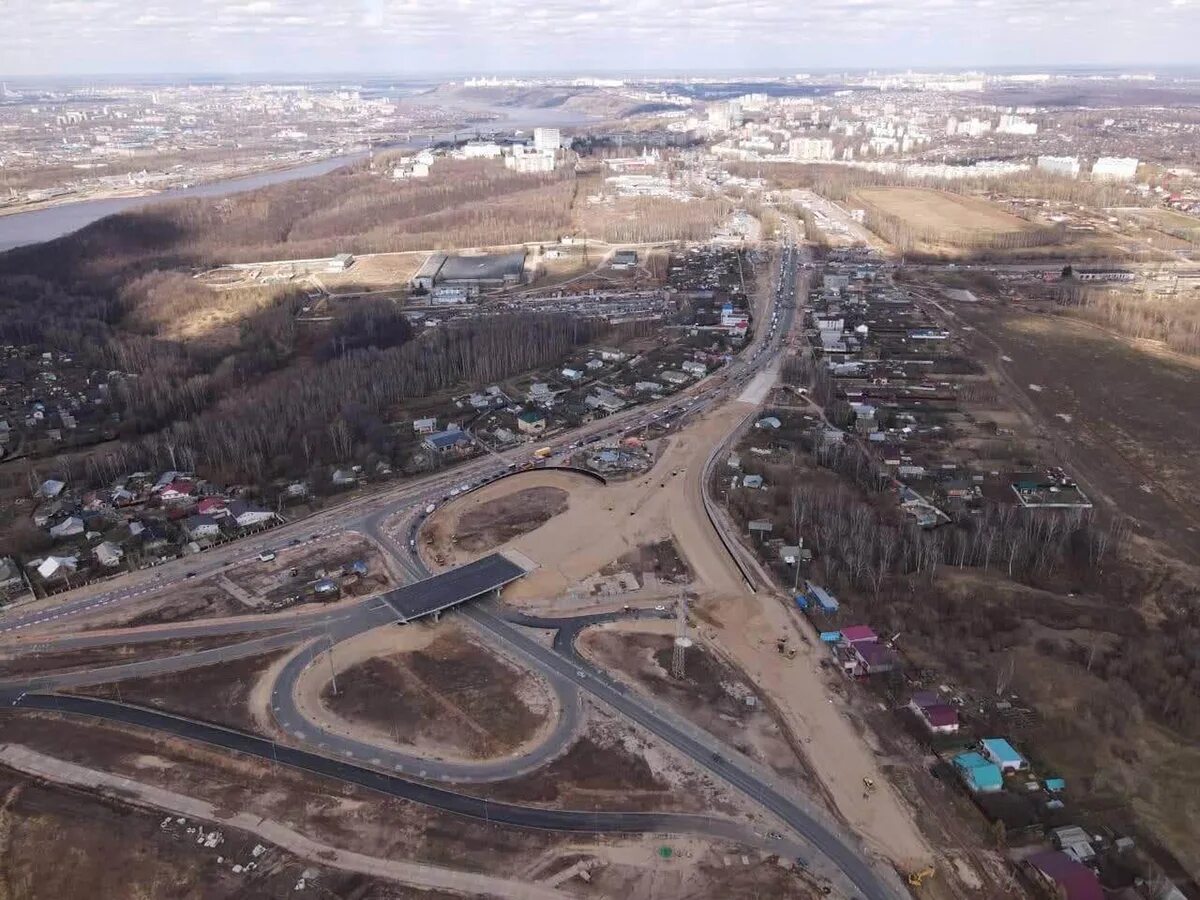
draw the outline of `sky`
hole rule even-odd
[[[584,71],[611,72],[774,70],[789,72],[844,68],[1048,67],[1073,65],[1132,66],[1195,64],[1200,33],[1200,0],[675,0],[217,0],[0,0],[0,74],[10,77],[137,74],[377,73],[404,76]]]

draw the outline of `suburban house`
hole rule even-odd
[[[1022,771],[1028,768],[1029,764],[1021,754],[1017,752],[1007,740],[1000,738],[986,738],[981,741],[982,754],[999,767],[1002,772],[1015,772]]]
[[[1091,869],[1059,851],[1046,851],[1027,856],[1025,863],[1031,878],[1045,889],[1047,893],[1062,900],[1104,900],[1105,895],[1096,875]]]
[[[689,360],[683,362],[679,367],[688,374],[698,378],[706,375],[708,370],[706,365],[697,361]]]
[[[1002,790],[1003,786],[1003,777],[999,768],[977,752],[967,752],[955,756],[952,761],[955,769],[971,791],[975,793],[990,793]]]
[[[626,406],[626,402],[608,388],[598,387],[584,399],[584,404],[593,409],[597,409],[610,414],[618,411]]]
[[[83,520],[76,516],[70,516],[49,529],[49,534],[56,539],[61,539],[82,534],[85,530]]]
[[[227,502],[224,497],[205,497],[198,503],[195,511],[199,514],[217,516],[217,517],[225,515],[227,511]]]
[[[546,419],[544,414],[540,412],[532,410],[526,410],[517,415],[517,421],[518,429],[521,433],[530,434],[535,434],[540,433],[546,429]]]
[[[438,425],[437,418],[423,418],[414,420],[413,427],[415,433],[421,435],[427,435],[432,434],[437,431]]]
[[[264,509],[252,506],[243,501],[238,500],[229,504],[227,513],[236,522],[239,527],[251,527],[269,522],[276,517],[274,512]]]
[[[691,379],[688,375],[681,371],[673,370],[665,371],[659,376],[662,380],[675,385],[680,385],[688,383]]]
[[[120,546],[110,541],[105,541],[95,547],[93,552],[98,563],[107,568],[119,566],[124,556],[124,552]]]
[[[220,535],[220,528],[217,522],[211,515],[193,515],[184,520],[183,529],[192,540],[214,538]]]
[[[195,483],[187,479],[177,479],[167,484],[160,490],[158,495],[161,502],[166,503],[173,503],[184,502],[190,499],[196,491]]]
[[[60,577],[64,577],[76,571],[78,567],[78,561],[76,557],[68,557],[48,556],[36,566],[36,571],[43,580],[50,581]]]
[[[463,449],[471,445],[471,439],[467,434],[456,428],[432,434],[426,437],[421,445],[428,451],[440,454],[444,454]]]
[[[581,379],[584,373],[580,371],[569,367],[562,369],[561,373],[562,377],[573,381]]]
[[[355,484],[357,481],[357,474],[350,470],[338,469],[332,473],[331,480],[335,486],[346,486]]]
[[[930,691],[915,692],[910,700],[909,707],[918,717],[928,730],[934,733],[954,733],[958,731],[960,725],[957,710],[944,702],[936,692]]]
[[[601,359],[611,362],[617,362],[625,360],[627,355],[623,350],[612,348],[602,348],[599,350]]]

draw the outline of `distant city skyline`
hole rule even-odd
[[[693,0],[664,16],[663,4],[649,0],[548,0],[535,6],[513,0],[459,0],[438,4],[404,0],[362,0],[339,6],[308,0],[155,0],[137,4],[122,0],[9,0],[0,39],[0,77],[178,73],[223,75],[285,73],[317,75],[358,72],[421,75],[589,72],[759,70],[1047,67],[1139,67],[1195,64],[1195,36],[1200,33],[1199,0],[1096,0],[811,0],[800,5],[782,0]]]

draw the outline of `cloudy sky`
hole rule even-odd
[[[1200,0],[674,0],[328,0],[0,0],[0,76],[126,73],[269,73],[374,72],[416,76],[424,73],[780,69],[793,72],[819,68],[1196,64],[1200,29]]]

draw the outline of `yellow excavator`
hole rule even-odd
[[[936,873],[936,869],[932,866],[928,866],[920,870],[910,873],[908,877],[908,881],[911,886],[915,888],[921,887],[925,881],[933,877]]]

